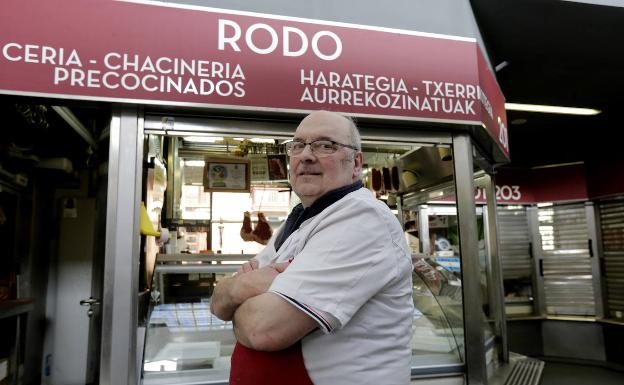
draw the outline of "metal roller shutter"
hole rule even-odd
[[[554,315],[595,315],[595,305],[586,213],[584,204],[567,205],[540,207],[538,211],[539,229],[542,240],[543,259],[541,263],[541,270],[543,275],[544,293],[547,313]]]
[[[503,272],[503,279],[508,279],[531,278],[531,264],[529,231],[526,211],[525,207],[519,207],[508,208],[504,206],[500,206],[497,211],[499,228],[499,244],[501,260]]]
[[[609,317],[618,318],[624,318],[624,200],[619,200],[615,201],[605,201],[599,203],[600,217],[602,236],[602,246],[604,262],[603,269],[606,284],[608,312]]]

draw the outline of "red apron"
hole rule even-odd
[[[309,377],[304,364],[300,341],[285,349],[274,352],[266,352],[253,350],[248,348],[237,342],[232,357],[229,385],[314,385]]]

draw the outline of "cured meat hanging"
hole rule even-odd
[[[374,191],[379,192],[382,188],[382,180],[381,173],[378,169],[374,168],[373,168],[371,172],[372,176],[372,187]]]
[[[251,220],[250,212],[246,211],[244,214],[244,217],[243,224],[240,231],[240,235],[243,240],[247,242],[250,242],[255,240],[252,227]]]
[[[400,180],[398,168],[395,164],[391,169],[391,173],[392,189],[395,191],[399,191],[400,187]]]
[[[390,170],[388,167],[382,167],[383,185],[384,190],[387,191],[391,191],[392,189],[391,177]]]
[[[254,240],[259,243],[263,245],[267,244],[272,235],[272,230],[266,218],[262,212],[258,212],[258,221],[253,231]]]

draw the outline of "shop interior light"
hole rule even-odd
[[[252,138],[249,140],[253,143],[263,143],[272,144],[276,141],[274,139],[264,138]]]
[[[624,2],[623,4],[621,0],[620,1],[616,0],[564,0],[564,1],[580,3],[588,4],[593,5],[599,5],[617,7],[624,7]]]
[[[166,130],[165,134],[169,136],[186,137],[204,137],[214,135],[213,133],[207,133],[192,131]],[[163,134],[163,130],[159,130],[159,134]],[[145,133],[148,130],[144,130]]]
[[[264,143],[269,144],[273,144],[275,143],[275,139],[265,138],[250,138],[236,137],[231,138],[235,141],[240,142],[247,140],[253,143],[262,144]]]
[[[184,140],[188,142],[201,143],[214,143],[219,142],[224,140],[224,138],[222,137],[202,136],[186,136],[185,135]]]
[[[538,166],[531,167],[532,170],[550,168],[563,167],[576,165],[580,165],[584,164],[584,161],[579,161],[575,162],[571,162],[554,164]]]
[[[505,103],[506,110],[519,111],[535,112],[548,113],[567,114],[576,115],[596,115],[602,112],[599,110],[586,108],[564,107],[560,106],[538,105],[527,104],[511,103]]]
[[[185,166],[192,167],[204,167],[205,165],[205,161],[201,160],[185,160],[184,163]]]

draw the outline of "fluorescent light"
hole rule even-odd
[[[223,137],[219,137],[201,136],[187,136],[183,138],[185,139],[184,140],[188,142],[203,143],[215,143],[219,141],[223,141]]]
[[[576,161],[578,162],[573,162],[554,164],[538,166],[535,166],[530,169],[541,169],[559,167],[568,166],[584,164],[584,161]]]
[[[563,0],[566,1],[570,2],[583,3],[593,5],[613,6],[614,7],[624,7],[624,5],[621,0]]]
[[[495,72],[498,72],[507,66],[508,66],[509,63],[506,61],[502,61],[502,62],[495,66]]]
[[[550,113],[568,114],[577,115],[596,115],[602,112],[594,109],[585,108],[563,107],[559,106],[537,105],[527,104],[509,103],[505,103],[506,110],[523,111],[535,112]]]
[[[190,167],[204,167],[205,165],[205,161],[201,160],[186,160],[185,162],[184,160],[184,165]]]
[[[252,138],[249,140],[253,143],[263,143],[272,144],[276,141],[274,139],[260,138]]]

